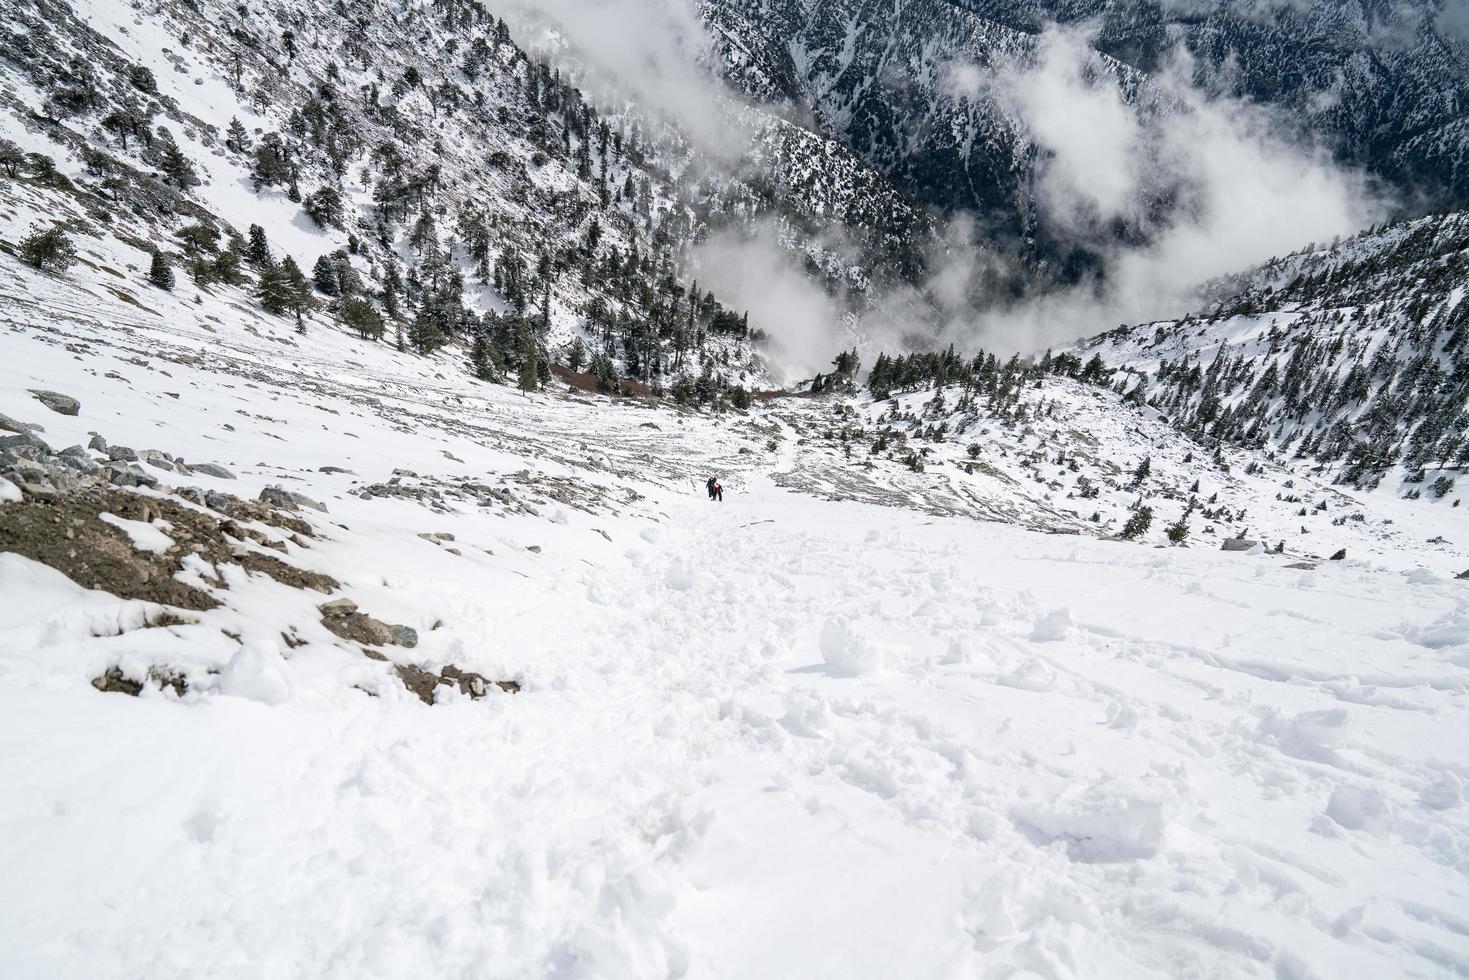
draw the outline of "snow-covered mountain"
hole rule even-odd
[[[700,8],[713,27],[723,72],[756,99],[793,102],[918,199],[947,213],[974,212],[1001,250],[1069,276],[1092,266],[1099,242],[1075,242],[1063,216],[1048,214],[1039,189],[1048,151],[1005,98],[1003,76],[1019,67],[1034,67],[1041,31],[1056,23],[1085,37],[1095,57],[1084,69],[1090,83],[1106,77],[1124,102],[1167,113],[1168,99],[1149,92],[1150,78],[1188,56],[1182,74],[1212,96],[1223,95],[1275,109],[1283,127],[1310,138],[1344,163],[1374,173],[1411,207],[1462,202],[1469,190],[1463,106],[1469,94],[1469,68],[1456,8],[1447,3],[1316,0],[1287,4],[1076,0],[913,0],[900,6],[863,0],[704,0]],[[1165,188],[1158,206],[1171,205]]]
[[[1376,486],[1390,474],[1393,492],[1458,504],[1455,482],[1469,466],[1469,309],[1465,302],[1465,271],[1469,266],[1469,215],[1456,211],[1375,228],[1329,247],[1312,246],[1215,286],[1208,310],[1181,320],[1147,323],[1111,331],[1076,348],[1076,364],[1095,355],[1122,374],[1104,374],[1132,400],[1152,406],[1201,440],[1248,446],[1317,463],[1316,471],[1356,486]]]
[[[0,976],[633,978],[804,977],[1452,977],[1469,970],[1462,879],[1469,862],[1469,508],[1459,507],[1465,459],[1469,217],[1458,210],[1382,226],[1215,282],[1197,315],[1125,328],[1046,353],[927,350],[925,302],[949,288],[951,327],[971,292],[1019,293],[1058,276],[1037,196],[1040,147],[982,77],[1040,56],[1039,19],[1103,17],[1084,71],[1142,112],[1164,38],[1183,34],[1211,67],[1237,60],[1245,89],[1282,65],[1278,102],[1315,124],[1331,115],[1322,65],[1344,53],[1340,100],[1355,115],[1340,153],[1393,181],[1457,180],[1453,84],[1414,88],[1413,71],[1458,56],[1435,5],[1406,44],[1407,5],[1301,5],[1275,12],[1093,4],[702,2],[715,60],[743,91],[698,91],[699,126],[595,61],[552,0],[500,13],[478,3],[0,0]],[[821,323],[817,364],[779,363],[798,310],[750,318],[734,294],[792,296],[831,320],[880,317],[913,348],[876,353]],[[976,259],[965,236],[1032,264]]]

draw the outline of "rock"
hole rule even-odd
[[[402,468],[393,470],[393,475],[396,477],[401,478],[405,477],[417,479],[419,475],[415,472],[407,469],[400,469]]]
[[[181,460],[174,460],[173,465],[176,471],[183,476],[192,476],[194,471]]]
[[[341,597],[319,605],[318,609],[326,617],[340,617],[350,615],[358,610],[357,604],[349,598]]]
[[[235,505],[235,499],[225,494],[210,490],[203,494],[204,506],[230,517],[236,517],[237,509]]]
[[[456,540],[455,535],[449,532],[423,532],[418,535],[421,539],[437,544],[445,542],[452,542]]]
[[[1258,542],[1250,539],[1240,538],[1230,538],[1222,542],[1221,546],[1221,550],[1227,552],[1244,552],[1249,551],[1258,546]]]
[[[0,431],[15,433],[26,434],[31,431],[26,424],[0,413]]]
[[[126,677],[118,667],[114,666],[91,681],[92,686],[99,691],[107,693],[123,693],[135,697],[139,695],[143,687],[142,683]]]
[[[417,647],[418,639],[418,633],[413,628],[399,624],[393,624],[388,627],[393,644],[407,648]]]
[[[508,693],[518,693],[522,687],[517,681],[491,681],[479,673],[464,671],[453,665],[447,665],[441,670],[440,683],[456,684],[461,692],[475,699],[483,698],[492,684]]]
[[[81,445],[77,444],[62,449],[58,455],[63,457],[76,458],[85,458],[87,452]]]
[[[1466,570],[1455,577],[1458,579],[1463,580],[1469,580],[1469,569]]]
[[[159,485],[159,481],[136,466],[130,465],[121,465],[114,463],[106,466],[109,482],[116,486],[135,487],[140,486],[154,488]]]
[[[222,466],[212,463],[187,464],[192,473],[223,479],[233,480],[237,478],[231,471]]]
[[[1345,560],[1347,556],[1346,548],[1342,548],[1330,556],[1330,560],[1337,561]]]
[[[1315,564],[1308,562],[1295,562],[1284,567],[1293,570],[1301,570],[1308,571],[1315,570],[1317,566]]]
[[[420,698],[426,705],[434,705],[434,692],[439,684],[448,682],[422,668],[411,665],[395,665],[394,671],[408,690]]]
[[[167,458],[166,454],[156,450],[145,450],[140,454],[143,462],[160,469],[172,472],[174,469],[172,462]]]
[[[263,489],[258,498],[261,502],[284,509],[294,511],[304,506],[323,512],[327,512],[325,505],[301,494],[288,491],[278,485],[272,485]]]
[[[332,465],[318,467],[318,472],[329,474],[343,474],[354,475],[352,470]]]
[[[46,390],[30,389],[31,393],[44,405],[49,409],[60,414],[71,416],[78,416],[80,409],[80,403],[74,398],[57,392]]]
[[[0,448],[14,450],[23,448],[45,453],[50,453],[50,447],[45,441],[31,432],[0,436]]]
[[[108,445],[106,440],[99,434],[93,433],[88,445],[89,449],[100,452],[106,452]]]
[[[108,447],[105,451],[109,458],[114,461],[123,462],[136,462],[139,458],[137,452],[126,446],[117,445]]]

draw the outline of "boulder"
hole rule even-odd
[[[323,512],[327,512],[325,505],[313,499],[300,494],[289,491],[278,485],[271,485],[262,490],[258,499],[262,502],[272,506],[292,511],[298,510],[302,505]]]
[[[105,452],[108,447],[107,441],[99,434],[93,433],[88,445],[89,449],[100,452]]]
[[[1244,552],[1252,550],[1260,544],[1257,541],[1243,538],[1231,538],[1223,541],[1221,545],[1221,550],[1227,552]]]
[[[416,647],[418,640],[418,633],[413,628],[399,624],[393,624],[388,627],[391,637],[391,642],[396,645],[408,648]]]
[[[228,479],[232,480],[237,478],[231,471],[220,465],[206,462],[207,463],[198,463],[188,464],[190,471],[195,474],[200,474],[221,479]]]
[[[0,431],[14,433],[26,434],[32,431],[26,424],[0,413]]]
[[[174,470],[174,465],[165,454],[157,450],[145,450],[140,454],[142,461],[150,465],[170,472]]]
[[[80,403],[74,398],[57,392],[46,390],[30,389],[31,393],[44,405],[49,409],[60,414],[71,416],[79,415]]]
[[[322,604],[318,608],[323,615],[330,618],[346,616],[356,612],[358,608],[357,604],[349,598],[341,597]]]
[[[129,447],[118,445],[108,447],[105,451],[109,459],[119,462],[136,462],[139,458],[138,453]]]

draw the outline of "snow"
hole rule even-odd
[[[1143,545],[1023,526],[1035,490],[991,474],[967,483],[940,443],[925,474],[879,458],[866,470],[820,439],[834,402],[777,399],[747,415],[714,416],[551,391],[531,396],[469,380],[456,356],[416,359],[311,322],[306,337],[217,295],[196,304],[149,293],[156,317],[97,288],[87,269],[60,283],[0,261],[0,413],[44,424],[52,446],[89,438],[230,466],[237,481],[159,476],[252,498],[271,484],[326,502],[330,512],[301,511],[316,535],[278,557],[333,576],[366,614],[419,631],[418,646],[386,651],[400,665],[457,666],[522,686],[477,700],[442,686],[432,707],[320,623],[321,596],[222,563],[221,608],[174,619],[161,607],[95,592],[14,553],[0,558],[0,976],[620,977],[1435,977],[1469,972],[1464,876],[1469,870],[1469,602],[1451,567],[1463,552],[1413,550],[1434,528],[1405,511],[1365,560],[1292,568],[1298,557]],[[139,679],[155,667],[188,677],[183,695],[150,683],[136,699],[88,684],[112,665]],[[1136,416],[1062,386],[1098,439],[1120,440]],[[1265,520],[1276,483],[1219,481]],[[77,418],[45,413],[30,388],[62,390],[83,402]],[[171,552],[165,527],[116,520],[136,544]],[[1193,478],[1160,434],[1153,467],[1175,483]],[[513,504],[455,494],[467,480],[505,491]],[[707,502],[701,484],[712,473],[726,486],[724,504]],[[368,496],[391,481],[426,496]],[[196,557],[181,574],[199,585],[209,569]]]
[[[163,554],[174,546],[174,541],[165,533],[169,528],[167,522],[160,519],[151,523],[123,518],[106,512],[99,515],[101,520],[122,530],[128,535],[135,548],[157,554]]]

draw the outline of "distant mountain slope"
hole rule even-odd
[[[919,199],[946,213],[968,210],[980,215],[986,236],[1035,267],[1051,266],[1046,278],[1075,276],[1097,263],[1096,245],[1078,247],[1037,196],[1037,175],[1045,158],[1025,124],[996,95],[995,84],[1005,69],[1032,61],[1039,32],[1051,22],[1089,30],[1097,58],[1087,71],[1112,77],[1123,100],[1132,103],[1154,74],[1181,50],[1192,59],[1192,79],[1205,90],[1278,107],[1283,124],[1313,138],[1343,163],[1367,169],[1413,207],[1469,201],[1469,64],[1461,41],[1438,29],[1433,8],[1405,2],[1323,1],[1281,5],[1075,0],[911,0],[895,16],[893,5],[864,0],[702,0],[726,76],[754,98],[793,102]]]
[[[1216,284],[1212,310],[1182,319],[1124,327],[1082,344],[1074,353],[1080,361],[1095,356],[1125,373],[1113,379],[1133,400],[1153,405],[1200,438],[1258,447],[1320,461],[1346,483],[1375,486],[1394,466],[1401,466],[1409,494],[1444,497],[1469,463],[1469,305],[1464,302],[1469,264],[1469,212],[1452,212],[1381,227],[1327,248],[1314,248],[1274,261],[1233,282]]]

